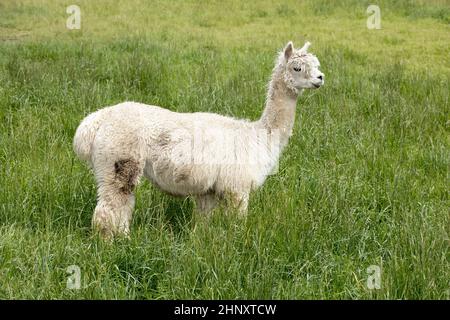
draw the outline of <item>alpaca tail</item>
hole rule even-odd
[[[98,111],[86,116],[78,127],[75,134],[73,144],[73,149],[80,159],[89,162],[91,161],[91,155],[92,147],[98,128],[100,127],[101,121],[100,111]]]

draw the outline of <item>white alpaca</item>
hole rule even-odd
[[[262,184],[276,165],[281,152],[291,136],[294,123],[297,97],[304,88],[317,88],[324,84],[323,74],[319,70],[319,61],[315,56],[307,52],[308,42],[300,49],[295,49],[290,41],[277,59],[269,85],[265,109],[260,119],[256,121],[239,120],[211,113],[177,113],[159,107],[130,102],[126,102],[99,110],[86,117],[77,129],[74,140],[74,149],[78,156],[92,166],[98,186],[98,201],[93,218],[93,227],[98,229],[104,237],[108,237],[117,234],[128,234],[134,203],[133,190],[143,174],[162,190],[172,195],[185,196],[191,195],[195,197],[199,212],[210,212],[220,199],[224,199],[241,213],[246,213],[250,191]]]

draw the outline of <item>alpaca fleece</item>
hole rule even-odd
[[[305,89],[320,87],[324,82],[318,59],[307,51],[309,42],[297,51],[290,41],[278,55],[269,85],[264,112],[258,121],[241,120],[212,113],[178,113],[160,107],[133,102],[126,102],[101,109],[87,116],[77,129],[74,140],[74,149],[79,158],[88,162],[93,169],[98,187],[98,201],[92,221],[94,227],[105,237],[128,233],[134,204],[134,189],[143,175],[162,190],[172,195],[195,197],[198,210],[205,213],[212,211],[219,200],[226,199],[226,203],[235,208],[243,215],[247,211],[249,192],[262,185],[267,177],[276,167],[278,160],[292,133],[295,117],[297,96]]]

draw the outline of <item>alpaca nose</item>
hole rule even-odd
[[[318,79],[323,80],[323,75],[319,75],[318,78]]]

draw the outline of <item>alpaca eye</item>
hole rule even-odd
[[[300,72],[301,70],[301,68],[294,67],[293,70],[297,72]]]

